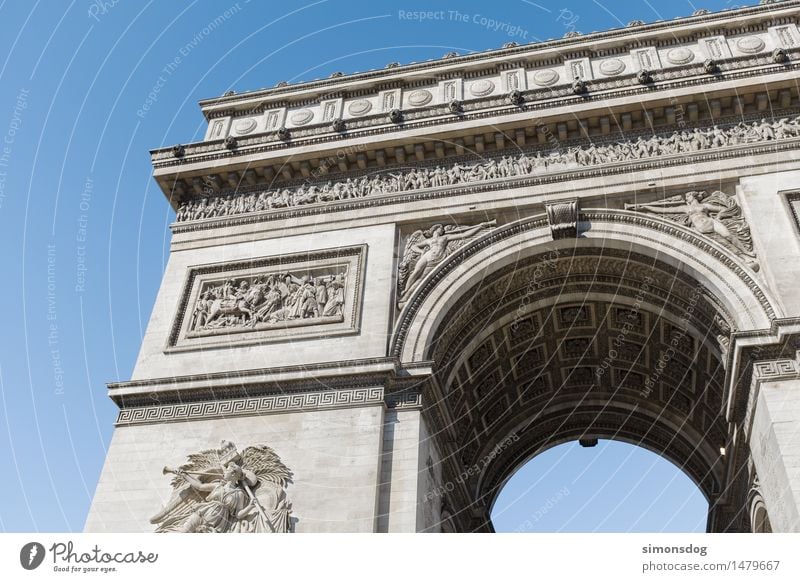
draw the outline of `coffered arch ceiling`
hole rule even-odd
[[[449,322],[438,330],[431,352],[441,384],[441,397],[451,419],[458,465],[481,467],[482,471],[471,484],[475,497],[491,499],[518,465],[533,454],[560,442],[584,437],[617,439],[637,444],[661,454],[683,468],[710,499],[720,492],[724,476],[719,450],[726,443],[727,426],[722,413],[725,374],[721,359],[726,335],[715,306],[696,285],[666,264],[637,254],[605,249],[577,248],[551,259],[536,254],[515,267],[498,272],[444,319]],[[536,288],[529,300],[530,282],[536,278]],[[498,454],[498,443],[506,443]]]

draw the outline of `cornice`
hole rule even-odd
[[[765,23],[759,21],[742,24],[742,20],[768,15],[777,20],[785,18],[795,12],[800,2],[793,0],[786,0],[753,6],[726,10],[717,12],[613,29],[560,39],[555,39],[522,45],[403,65],[386,69],[379,69],[343,75],[332,78],[296,83],[201,100],[200,105],[206,115],[210,110],[229,107],[254,99],[287,99],[303,92],[322,91],[329,93],[346,90],[348,86],[361,81],[389,84],[403,81],[403,77],[423,72],[445,75],[449,72],[461,70],[468,66],[478,66],[482,64],[496,66],[498,58],[513,61],[531,60],[552,58],[548,51],[559,55],[584,51],[600,51],[612,49],[607,45],[629,39],[632,45],[644,45],[667,46],[676,42],[674,37],[658,38],[666,32],[681,29],[687,37],[699,30],[724,26],[747,30]]]
[[[712,87],[723,82],[751,78],[800,69],[800,64],[793,60],[800,58],[800,47],[787,51],[793,62],[777,64],[766,54],[730,58],[718,61],[719,71],[712,75],[705,72],[702,63],[695,63],[652,72],[653,84],[641,85],[634,74],[586,81],[587,92],[577,96],[569,83],[551,87],[521,90],[522,95],[527,99],[523,106],[510,104],[506,95],[496,95],[464,101],[458,114],[451,113],[446,104],[434,104],[404,111],[403,123],[391,123],[386,112],[349,120],[345,131],[332,131],[328,123],[290,129],[291,139],[281,139],[274,131],[237,137],[235,149],[227,147],[225,139],[215,139],[184,145],[181,157],[175,157],[172,146],[150,150],[153,167],[161,173],[171,168],[177,173],[186,172],[191,165],[229,159],[233,163],[246,156],[278,152],[290,153],[301,148],[339,144],[345,140],[364,139],[379,136],[398,136],[415,129],[455,127],[466,122],[492,118],[503,124],[503,118],[512,118],[522,112],[545,112],[551,109],[596,103],[622,98],[654,99],[671,90],[696,87]]]

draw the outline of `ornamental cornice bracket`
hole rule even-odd
[[[579,202],[577,198],[574,198],[545,204],[546,213],[553,240],[569,238],[576,238],[578,234]]]

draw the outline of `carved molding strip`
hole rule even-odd
[[[784,359],[783,360],[761,361],[754,363],[753,375],[755,379],[768,381],[772,380],[787,379],[797,377],[800,373],[797,360]]]
[[[613,143],[571,146],[554,156],[541,156],[542,149],[496,160],[483,160],[470,165],[454,164],[451,168],[422,167],[405,174],[377,174],[329,184],[303,184],[271,191],[259,190],[188,201],[179,208],[173,230],[177,233],[269,220],[284,219],[330,211],[330,207],[345,210],[478,192],[618,174],[690,163],[755,155],[762,150],[770,153],[797,148],[800,143],[800,116],[785,124],[776,120],[781,129],[770,128],[762,133],[754,130],[751,124],[742,122],[724,129],[707,128],[701,133],[685,131],[676,138],[675,134]]]
[[[407,408],[413,408],[422,406],[422,393],[418,391],[411,391],[406,390],[402,391],[396,392],[387,395],[385,399],[388,408],[402,409]]]
[[[665,221],[646,218],[634,212],[596,209],[584,212],[587,220],[598,220],[634,224],[647,227],[659,232],[667,233],[696,247],[716,259],[737,275],[739,279],[743,281],[758,300],[767,317],[771,320],[775,319],[777,315],[761,287],[742,266],[740,262],[732,259],[728,252],[723,252],[723,246],[704,236],[696,234],[686,227],[673,228],[670,224]],[[663,244],[663,240],[647,239],[656,244]]]
[[[380,387],[370,387],[316,392],[270,395],[261,397],[174,404],[145,407],[126,408],[119,411],[116,426],[177,421],[198,420],[226,417],[244,416],[368,405],[384,403],[384,389]]]

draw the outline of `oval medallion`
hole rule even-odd
[[[315,114],[309,109],[302,109],[295,112],[291,115],[290,120],[296,125],[303,125],[309,123]]]
[[[350,103],[348,107],[348,111],[351,115],[358,116],[363,115],[367,113],[371,110],[372,106],[371,102],[365,99],[360,99]]]
[[[736,44],[738,49],[742,52],[750,54],[759,52],[764,49],[765,45],[764,41],[760,38],[755,36],[748,36],[738,40]]]
[[[559,77],[558,73],[554,70],[550,69],[545,69],[537,71],[533,74],[533,81],[536,85],[543,86],[547,86],[552,85],[558,81]]]
[[[493,82],[489,80],[479,80],[471,84],[470,89],[470,93],[475,96],[485,96],[489,94],[493,91],[495,86]]]
[[[408,102],[413,106],[422,106],[427,104],[431,101],[433,97],[432,93],[426,90],[418,90],[411,92],[408,98]]]
[[[237,121],[234,126],[234,131],[238,134],[246,134],[252,132],[256,128],[257,124],[256,120],[252,118]]]
[[[675,64],[686,64],[694,60],[695,55],[690,49],[683,47],[679,47],[668,51],[666,57],[669,62]]]
[[[601,63],[599,67],[601,72],[606,75],[617,75],[621,73],[625,70],[625,64],[622,60],[618,59],[607,59]]]

